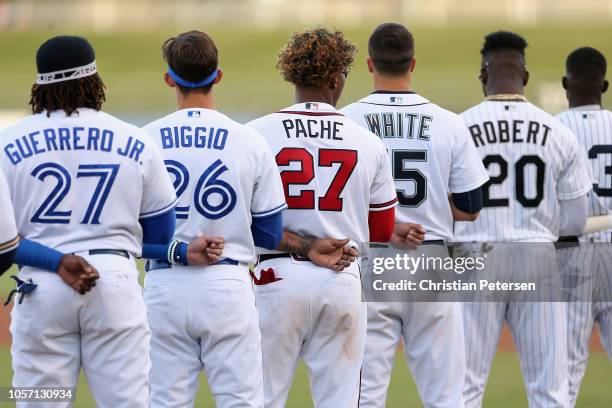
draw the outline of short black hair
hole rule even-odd
[[[163,57],[166,62],[182,79],[192,82],[199,82],[213,74],[218,67],[218,51],[213,40],[208,34],[196,30],[192,30],[167,39],[162,46],[162,51]],[[207,94],[211,89],[214,84],[211,83],[199,88],[188,88],[177,84],[177,86],[184,94],[194,90],[200,90]]]
[[[414,56],[414,40],[413,36],[409,30],[401,24],[393,23],[383,23],[374,30],[369,39],[368,46],[369,55],[372,60],[376,70],[384,74],[393,75],[401,75],[406,73],[409,68]]]
[[[504,31],[496,31],[485,36],[485,41],[481,50],[481,55],[484,56],[491,52],[501,50],[511,50],[519,52],[523,56],[528,45],[525,39],[521,36],[515,33]]]
[[[597,50],[591,47],[582,47],[575,50],[569,54],[566,60],[566,71],[580,77],[591,77],[596,76],[601,77],[605,77],[607,68],[607,63],[603,54]]]

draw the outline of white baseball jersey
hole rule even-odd
[[[474,223],[460,222],[455,223],[455,241],[554,241],[558,239],[559,221],[559,201],[574,199],[584,195],[591,189],[591,185],[586,160],[575,138],[570,130],[549,114],[529,102],[495,101],[484,101],[462,114],[475,145],[489,173],[490,179],[483,191],[483,208],[478,219]]]
[[[11,251],[17,247],[19,241],[15,221],[13,208],[7,182],[1,170],[0,172],[0,212],[2,215],[0,219],[0,254]]]
[[[0,133],[0,168],[6,175],[13,202],[20,204],[15,208],[17,225],[20,235],[65,253],[97,249],[112,249],[125,250],[137,256],[141,254],[142,228],[137,220],[159,215],[172,209],[176,202],[176,195],[157,146],[142,130],[105,113],[83,108],[69,117],[62,111],[53,111],[48,118],[46,112],[29,116]]]
[[[275,157],[280,171],[289,210],[284,213],[284,227],[301,235],[336,238],[350,238],[357,242],[367,242],[369,238],[368,211],[378,211],[395,207],[397,200],[390,167],[385,149],[378,137],[359,126],[330,105],[312,102],[296,104],[280,111],[255,120],[248,124],[264,135]]]
[[[426,230],[426,240],[452,240],[453,232],[453,218],[448,197],[449,193],[462,193],[481,187],[488,179],[488,175],[473,144],[468,131],[461,117],[434,104],[423,97],[412,92],[397,93],[383,92],[376,92],[340,110],[347,116],[365,128],[379,136],[386,147],[393,171],[398,200],[398,207],[395,214],[397,222],[415,222],[421,224]]]
[[[254,130],[233,120],[219,112],[207,109],[183,109],[166,116],[144,127],[160,146],[168,171],[173,177],[178,198],[176,238],[190,243],[202,234],[223,236],[225,240],[224,257],[243,262],[252,262],[255,257],[255,247],[250,228],[253,217],[266,217],[284,210],[286,206],[281,180],[270,149],[260,134]]]
[[[572,130],[588,159],[593,179],[593,190],[589,192],[589,216],[596,216],[607,215],[612,212],[612,112],[603,109],[598,105],[573,108],[561,113],[557,117],[561,122]],[[607,230],[581,236],[581,241],[590,242],[612,242],[612,230]]]

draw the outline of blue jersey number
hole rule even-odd
[[[205,170],[198,180],[194,192],[194,202],[196,210],[203,216],[208,219],[218,219],[224,217],[232,211],[236,204],[237,199],[235,190],[226,182],[220,179],[220,176],[228,170],[221,160],[217,160]],[[186,191],[190,178],[189,173],[186,167],[177,161],[171,160],[164,160],[168,171],[174,178],[174,187],[179,198]],[[187,219],[190,206],[176,207],[177,219]]]
[[[59,224],[69,224],[72,211],[60,211],[58,208],[63,200],[69,192],[72,184],[72,179],[68,171],[61,165],[54,163],[43,163],[35,168],[30,175],[42,181],[49,177],[54,178],[56,182],[55,186],[36,212],[30,220],[34,223]],[[100,217],[109,195],[119,169],[119,164],[113,164],[104,165],[100,164],[95,164],[87,165],[83,164],[78,167],[77,178],[94,177],[99,179],[81,224],[100,224]]]

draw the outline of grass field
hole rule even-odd
[[[499,408],[515,408],[527,406],[524,390],[517,358],[514,353],[499,353],[494,362],[485,396],[484,407]],[[602,408],[609,407],[612,400],[612,391],[609,386],[611,371],[610,363],[602,353],[597,353],[591,357],[588,369],[577,405],[578,408]],[[414,383],[403,358],[398,354],[390,386],[387,402],[388,408],[417,407],[421,405]],[[306,368],[301,364],[296,375],[287,405],[290,408],[301,408],[312,407],[309,390]],[[11,380],[10,361],[10,353],[8,347],[2,347],[0,351],[0,363],[4,369],[0,370],[0,387],[8,386]],[[94,407],[93,401],[88,391],[85,378],[81,375],[75,406],[79,408]],[[213,407],[214,403],[203,375],[195,406],[200,407]],[[11,406],[7,403],[0,403],[0,407]]]
[[[612,58],[612,25],[514,27],[496,24],[486,26],[448,26],[437,28],[415,26],[417,66],[414,85],[417,90],[434,101],[455,111],[460,111],[480,101],[482,96],[477,78],[480,58],[479,51],[484,34],[497,29],[514,29],[524,35],[530,44],[527,53],[527,63],[532,76],[526,94],[535,101],[558,111],[565,106],[559,82],[564,70],[564,59],[569,52],[578,46],[589,45],[599,48]],[[283,82],[275,70],[276,55],[294,29],[258,32],[248,31],[229,31],[221,27],[196,27],[212,34],[220,51],[220,65],[225,72],[225,79],[217,88],[219,109],[247,118],[289,105],[292,101],[291,87]],[[175,32],[161,31],[154,33],[101,35],[82,33],[89,37],[96,49],[100,72],[108,87],[107,110],[124,115],[142,115],[149,117],[174,109],[174,97],[161,81],[164,66],[160,51],[162,41]],[[0,92],[0,109],[27,109],[28,93],[35,75],[34,55],[37,48],[45,39],[60,32],[41,31],[36,33],[4,32],[0,36],[0,49],[4,50],[0,63],[0,74],[4,80]],[[370,92],[371,82],[365,67],[368,34],[375,25],[374,21],[371,27],[347,31],[346,35],[357,44],[360,50],[340,104],[341,106]],[[608,95],[604,101],[607,106],[612,106],[612,97]]]

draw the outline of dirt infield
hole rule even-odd
[[[0,308],[0,346],[6,346],[10,345],[11,339],[9,332],[10,312],[12,305]],[[508,327],[505,326],[500,340],[499,347],[499,351],[514,351],[513,341]],[[598,329],[595,329],[591,341],[591,349],[594,351],[603,351],[599,338],[599,333]]]

